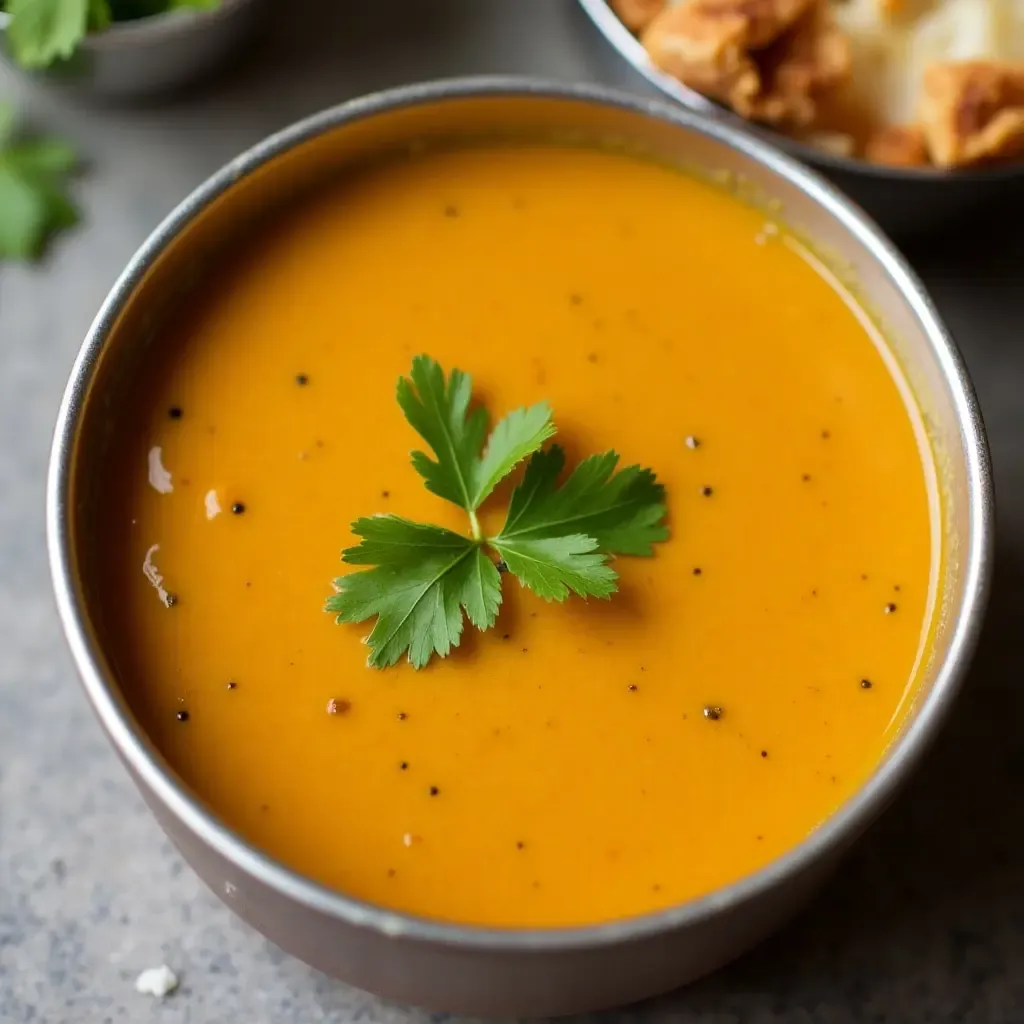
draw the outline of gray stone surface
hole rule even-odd
[[[42,528],[44,470],[53,416],[74,353],[100,301],[134,248],[172,205],[227,157],[294,118],[371,88],[448,73],[530,71],[568,78],[609,76],[602,52],[568,0],[427,0],[374,4],[303,1],[280,4],[277,29],[249,62],[221,83],[158,109],[130,112],[77,109],[0,76],[0,96],[16,92],[40,122],[77,139],[93,164],[78,190],[89,221],[37,269],[0,268],[0,1023],[154,1022],[165,1024],[284,1024],[427,1021],[431,1016],[387,1005],[328,980],[275,950],[206,893],[161,837],[94,723],[77,686],[51,605]],[[995,595],[978,662],[951,726],[908,791],[855,851],[827,890],[794,925],[734,966],[681,993],[608,1018],[711,1024],[953,1024],[1020,1024],[1024,1019],[1024,686],[1024,612],[1024,331],[1024,219],[998,210],[988,222],[911,254],[962,345],[980,393],[993,443],[1001,511]],[[182,989],[162,1003],[135,994],[132,981],[141,969],[165,961],[181,974]]]

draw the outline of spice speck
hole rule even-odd
[[[180,722],[185,722],[189,721],[190,717],[190,713],[186,710],[180,710],[176,712],[176,719]]]
[[[706,719],[716,721],[720,719],[723,714],[723,710],[720,706],[710,705],[706,705],[703,709],[703,714]]]
[[[702,567],[694,567],[692,570],[692,575],[697,576],[702,576]]]
[[[713,487],[706,485],[701,488],[701,492],[702,496],[706,497],[710,497],[713,493]]]
[[[295,380],[296,384],[301,387],[308,385],[309,381],[309,377],[304,373],[296,374]]]
[[[326,709],[327,714],[332,715],[345,715],[350,711],[352,706],[350,701],[344,699],[332,698],[327,702]]]
[[[860,685],[862,689],[871,689],[873,685],[872,681],[870,679],[864,678],[860,680]]]
[[[628,691],[633,692],[638,692],[638,686],[632,683],[627,686]]]
[[[429,786],[429,795],[433,797],[439,795],[440,789],[436,786]]]
[[[884,610],[884,614],[889,615],[895,613],[897,610],[897,604],[890,602],[885,605]]]
[[[407,713],[403,711],[399,711],[396,716],[399,721],[405,721],[408,717]]]
[[[169,418],[176,420],[183,418],[183,410],[177,406],[173,406],[168,409],[168,414]]]
[[[246,507],[244,503],[240,502],[234,502],[231,507],[231,512],[235,515],[241,515],[245,513]]]
[[[409,769],[409,763],[406,761],[402,761],[399,765],[400,770],[405,771]]]
[[[164,605],[169,608],[176,606],[179,599],[176,594],[168,592],[164,598]]]
[[[230,679],[226,684],[226,688],[229,690],[233,690],[237,688],[238,685],[236,681]]]
[[[691,435],[685,438],[685,444],[688,449],[695,450],[700,446],[701,442],[698,437]]]

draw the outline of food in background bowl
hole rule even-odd
[[[933,458],[902,375],[867,315],[798,238],[722,189],[637,157],[585,147],[474,144],[440,149],[358,168],[256,231],[159,335],[91,487],[97,498],[80,527],[90,546],[98,632],[128,702],[159,749],[206,805],[258,847],[305,875],[372,904],[445,921],[518,929],[611,922],[689,901],[749,875],[800,843],[863,785],[902,726],[928,653],[939,562]],[[507,557],[495,627],[478,633],[455,607],[443,626],[455,638],[446,658],[381,670],[367,665],[369,625],[336,625],[321,607],[342,550],[356,543],[345,524],[377,512],[467,533],[466,512],[426,488],[409,461],[409,449],[425,447],[395,401],[395,385],[421,351],[473,375],[473,403],[497,415],[548,402],[571,461],[610,449],[659,473],[672,534],[649,555],[614,559],[619,589],[607,600],[543,601],[522,565]],[[510,502],[507,484],[480,507],[483,534],[499,530]],[[435,448],[464,436],[454,413]],[[574,535],[600,528],[575,517]]]
[[[652,62],[687,86],[730,107],[743,117],[768,125],[835,155],[857,157],[892,166],[957,168],[1011,159],[1024,153],[1024,5],[1015,0],[754,0],[612,0],[612,5],[627,26],[638,34]]]

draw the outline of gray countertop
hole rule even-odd
[[[42,125],[77,139],[92,164],[78,190],[88,223],[59,243],[47,264],[34,269],[0,267],[0,1018],[3,1024],[158,1021],[167,1024],[295,1024],[446,1020],[390,1005],[328,980],[279,952],[218,904],[186,869],[145,810],[86,706],[65,650],[49,594],[42,519],[45,461],[58,400],[80,339],[117,273],[157,221],[208,173],[243,148],[298,117],[369,89],[456,73],[527,72],[643,87],[617,73],[570,0],[410,0],[380,4],[295,0],[279,5],[275,29],[239,69],[200,93],[147,111],[84,110],[43,95],[0,73],[0,96],[16,93]],[[953,721],[909,789],[855,850],[831,884],[797,923],[729,969],[672,996],[609,1017],[700,1024],[918,1024],[1020,1024],[1024,1019],[1024,608],[1024,231],[1003,210],[910,253],[961,345],[979,391],[993,446],[1000,511],[995,592],[979,656]],[[133,992],[138,971],[166,962],[181,974],[181,990],[161,1003]]]

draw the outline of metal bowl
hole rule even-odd
[[[72,91],[98,100],[119,101],[145,100],[193,84],[222,67],[256,31],[269,7],[269,0],[224,0],[216,10],[183,10],[114,24],[102,32],[89,34],[69,58],[31,75],[48,85]],[[10,16],[0,12],[0,54],[11,67],[22,71],[9,52],[3,35]]]
[[[979,409],[960,357],[921,285],[889,242],[835,189],[788,157],[748,134],[673,106],[600,89],[487,77],[413,86],[339,105],[271,137],[218,172],[178,207],[134,256],[101,309],[81,349],[60,409],[48,479],[47,532],[58,609],[77,667],[103,727],[160,823],[195,870],[227,904],[281,947],[329,974],[392,999],[450,1011],[554,1015],[614,1005],[663,992],[715,969],[756,943],[794,913],[906,779],[947,714],[971,655],[982,619],[991,562],[992,498],[989,460]],[[883,328],[925,417],[939,464],[943,555],[934,649],[908,722],[864,787],[801,844],[758,872],[705,897],[646,916],[580,928],[497,930],[420,919],[370,905],[302,878],[240,838],[190,792],[138,726],[105,655],[102,607],[95,597],[98,569],[90,540],[104,506],[94,471],[123,424],[124,404],[152,345],[160,343],[162,311],[186,301],[189,286],[254,220],[359,161],[428,144],[495,136],[614,144],[705,173],[761,200],[855,286]]]
[[[949,171],[933,168],[895,168],[870,163],[863,160],[833,155],[746,120],[691,89],[653,65],[641,43],[621,21],[606,0],[579,0],[580,6],[617,54],[610,70],[613,74],[625,63],[659,91],[689,109],[765,139],[821,171],[865,209],[891,235],[901,241],[947,226],[985,205],[1011,201],[1019,204],[1024,188],[1024,162],[988,168]]]

